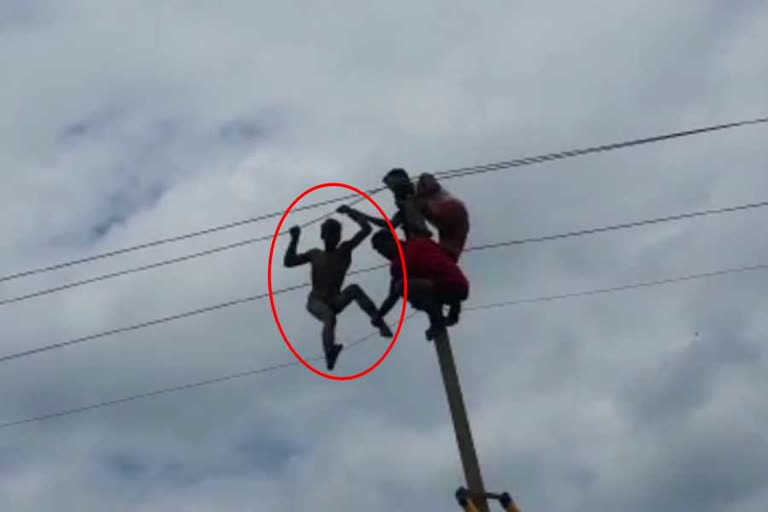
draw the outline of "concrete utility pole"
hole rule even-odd
[[[469,422],[461,390],[458,376],[447,331],[436,337],[434,341],[454,427],[455,434],[466,480],[467,487],[472,494],[477,496],[474,503],[480,512],[489,512],[489,507],[481,474],[480,467],[473,440]]]

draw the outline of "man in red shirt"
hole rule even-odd
[[[408,274],[408,300],[414,308],[426,312],[430,320],[430,327],[426,332],[427,339],[431,340],[447,327],[458,322],[458,315],[461,303],[469,297],[469,282],[455,262],[430,238],[413,238],[407,241],[401,241]],[[379,323],[402,295],[403,277],[396,244],[389,230],[381,230],[372,236],[372,244],[375,250],[391,262],[390,269],[391,281],[389,294],[380,307],[376,319]],[[446,304],[456,316],[447,322],[442,310]]]

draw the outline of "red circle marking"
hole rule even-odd
[[[382,209],[369,195],[353,186],[338,182],[329,182],[316,185],[308,189],[295,198],[283,214],[276,228],[271,241],[268,262],[268,290],[271,309],[278,329],[285,343],[296,358],[308,369],[314,373],[331,380],[344,381],[357,379],[370,373],[384,361],[391,351],[400,333],[404,321],[407,304],[407,274],[404,256],[401,245],[393,226]],[[397,246],[400,260],[403,278],[403,302],[398,327],[388,347],[381,357],[369,368],[354,375],[342,376],[337,376],[326,373],[315,368],[304,359],[294,348],[286,335],[279,319],[274,299],[272,280],[272,263],[276,241],[285,220],[290,212],[301,199],[315,191],[326,187],[340,187],[355,192],[363,197],[375,207],[387,224]]]

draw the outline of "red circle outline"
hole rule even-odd
[[[327,379],[341,381],[354,380],[364,376],[376,369],[387,357],[397,341],[404,321],[407,305],[407,294],[408,282],[406,265],[402,248],[394,228],[386,215],[379,205],[365,192],[353,186],[339,182],[328,182],[316,185],[308,189],[295,198],[282,215],[271,240],[268,262],[268,288],[271,310],[280,334],[291,352],[307,369],[316,374]],[[340,187],[355,192],[363,197],[375,207],[387,224],[397,246],[400,260],[403,278],[403,302],[398,327],[388,347],[381,357],[369,368],[354,375],[342,376],[331,375],[315,368],[304,359],[300,355],[291,344],[280,322],[275,303],[272,282],[272,264],[276,240],[289,213],[301,199],[313,192],[326,187]]]

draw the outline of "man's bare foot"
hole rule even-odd
[[[330,350],[326,351],[326,357],[327,367],[329,371],[333,371],[339,355],[343,348],[343,345],[339,344],[335,344]]]

